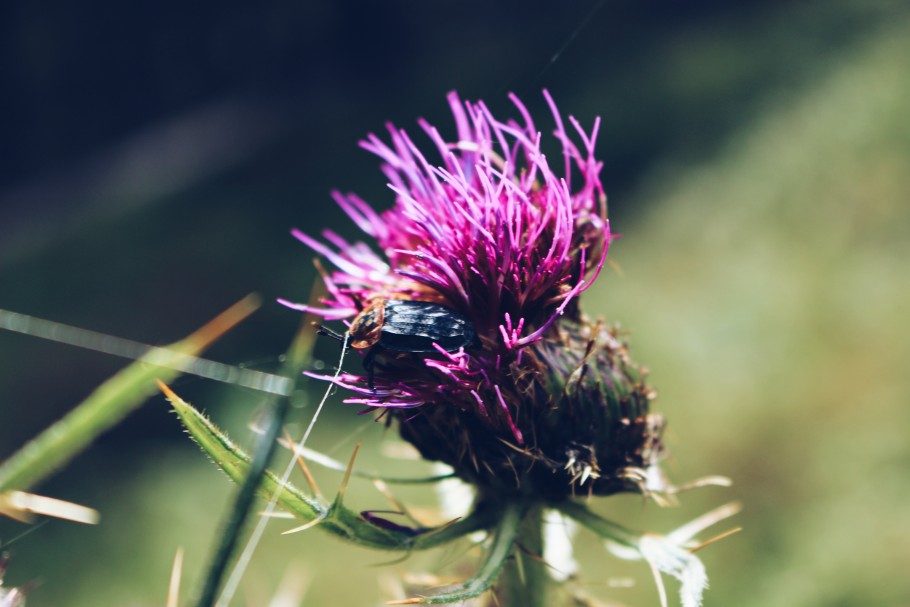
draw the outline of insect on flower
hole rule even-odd
[[[481,529],[491,532],[483,563],[470,580],[434,594],[394,601],[390,604],[461,604],[487,591],[503,576],[491,603],[506,605],[550,604],[543,591],[548,575],[540,552],[544,510],[553,508],[627,550],[620,555],[647,560],[659,583],[661,572],[679,578],[683,607],[698,607],[707,581],[702,563],[688,551],[691,534],[736,512],[728,505],[667,536],[639,535],[593,513],[575,497],[634,492],[668,504],[679,490],[662,473],[664,417],[650,409],[655,393],[647,384],[647,370],[634,363],[620,329],[584,315],[578,299],[599,277],[613,236],[594,151],[599,119],[588,130],[570,116],[573,138],[549,94],[543,93],[555,123],[554,136],[562,148],[562,161],[552,164],[542,150],[543,135],[518,97],[510,96],[521,119],[498,120],[483,102],[464,102],[453,92],[448,98],[455,121],[455,139],[447,139],[427,121],[418,122],[436,152],[422,150],[405,131],[390,125],[388,142],[370,134],[360,145],[380,158],[394,198],[392,206],[379,213],[355,194],[334,193],[335,199],[372,242],[350,241],[328,229],[317,238],[295,229],[291,233],[334,266],[331,272],[314,262],[326,288],[318,306],[279,300],[286,307],[348,325],[342,334],[318,325],[320,333],[341,341],[340,361],[331,376],[307,371],[303,375],[330,382],[294,452],[300,452],[334,384],[351,392],[344,402],[359,405],[398,428],[402,438],[416,448],[424,459],[448,464],[452,474],[475,487],[474,509],[461,519],[437,528],[406,526],[380,517],[381,511],[351,512],[342,503],[344,488],[329,506],[294,491],[281,496],[295,463],[292,458],[269,503],[301,514],[305,522],[293,532],[317,525],[363,545],[407,551],[435,546]],[[366,376],[341,370],[348,347],[362,353]],[[192,408],[176,399],[171,399],[188,428],[197,426]],[[224,439],[198,441],[210,455],[230,442]],[[233,473],[246,454],[232,452],[224,469]],[[519,550],[535,557],[519,566]],[[302,506],[285,507],[289,499],[301,499]],[[352,474],[353,455],[342,485]]]
[[[373,380],[375,356],[382,351],[405,353],[430,353],[441,351],[449,353],[478,345],[478,337],[470,321],[454,310],[433,302],[380,298],[372,300],[353,320],[347,332],[353,349],[366,352],[363,364],[369,375],[369,385],[372,390],[374,386]],[[343,341],[342,335],[320,326],[319,333]]]
[[[321,271],[326,291],[318,307],[281,300],[289,308],[318,315],[326,321],[347,320],[349,329],[336,337],[362,353],[367,374],[341,373],[331,376],[308,372],[307,376],[329,381],[351,392],[344,402],[392,412],[403,438],[414,445],[426,459],[448,463],[460,477],[492,494],[533,495],[556,499],[580,493],[603,494],[652,491],[640,479],[662,459],[663,417],[649,409],[654,392],[647,386],[645,370],[634,363],[618,330],[584,315],[578,299],[598,280],[613,238],[595,150],[599,119],[588,128],[572,117],[565,121],[548,94],[543,93],[554,123],[553,138],[563,153],[548,157],[544,152],[544,134],[522,102],[511,94],[518,118],[497,119],[485,103],[464,101],[452,92],[448,98],[456,126],[448,138],[424,119],[418,122],[430,146],[423,147],[403,129],[389,125],[387,138],[369,134],[360,146],[379,157],[393,197],[391,206],[380,212],[355,194],[334,192],[334,199],[370,239],[352,242],[328,229],[319,238],[295,229],[292,234],[335,268]]]

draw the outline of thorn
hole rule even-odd
[[[727,477],[719,475],[715,475],[698,478],[675,487],[670,487],[668,492],[673,493],[678,493],[708,486],[727,487],[731,487],[733,483],[731,479]]]
[[[735,501],[723,505],[707,513],[702,515],[671,532],[669,535],[673,537],[679,542],[683,542],[689,540],[702,531],[721,521],[731,517],[740,512],[742,507],[741,503]]]
[[[305,531],[316,526],[322,522],[326,517],[325,515],[321,515],[321,516],[300,526],[290,529],[286,531],[282,532],[282,535],[287,535],[300,532]]]
[[[176,552],[173,563],[169,585],[166,607],[178,607],[179,601],[179,592],[183,566],[184,551],[183,547],[179,547]]]
[[[313,494],[318,498],[322,499],[322,494],[302,454],[295,447],[297,446],[287,431],[285,429],[283,440],[279,440],[279,444],[291,449],[298,465],[304,475],[308,485]]]
[[[168,401],[170,401],[172,404],[176,401],[182,401],[170,387],[161,380],[156,378],[156,383],[159,389],[164,395]]]
[[[648,564],[653,576],[659,594],[659,598],[661,607],[668,607],[668,602],[666,590],[663,580],[660,573],[655,564],[648,560]]]
[[[310,323],[314,322],[317,317],[311,311],[305,314],[301,320],[294,338],[288,349],[288,360],[295,366],[302,366],[310,361],[316,337],[309,329]],[[314,307],[318,302],[320,297],[324,289],[324,285],[323,281],[314,279],[308,298],[308,304]]]
[[[410,510],[404,505],[404,503],[397,499],[383,480],[379,479],[373,479],[373,486],[388,500],[392,507],[397,509],[407,518],[416,525],[422,527],[426,526],[414,516]]]
[[[256,294],[250,294],[231,306],[188,337],[182,342],[195,343],[204,346],[209,344],[241,322],[261,306],[261,298]]]
[[[418,597],[414,597],[412,598],[397,600],[388,601],[384,604],[389,605],[408,605],[425,604],[425,599]]]
[[[542,564],[551,569],[555,571],[559,571],[558,569],[547,562],[544,558],[542,554],[538,554],[528,549],[522,545],[516,542],[516,546],[522,554],[523,554],[534,561]]]
[[[743,530],[743,527],[735,527],[730,529],[704,541],[693,547],[689,548],[689,553],[694,553],[706,547],[729,537]]]
[[[357,443],[355,446],[344,474],[340,488],[336,497],[335,502],[340,504],[342,500],[350,479],[355,460],[361,447],[361,443]]]

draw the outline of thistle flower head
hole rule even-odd
[[[294,235],[336,266],[324,276],[329,295],[320,308],[288,304],[331,320],[351,319],[377,301],[408,300],[439,303],[468,320],[477,343],[449,351],[438,345],[429,353],[412,354],[375,347],[375,378],[346,373],[333,380],[354,393],[346,402],[392,411],[401,423],[401,433],[427,457],[451,464],[461,476],[493,490],[561,496],[576,491],[603,493],[638,488],[660,452],[660,417],[647,414],[651,393],[616,332],[583,316],[577,302],[600,274],[613,236],[606,215],[606,200],[599,176],[602,165],[593,155],[599,119],[587,130],[571,116],[567,126],[549,95],[544,93],[555,123],[554,138],[562,153],[553,161],[542,152],[542,136],[523,103],[511,95],[519,119],[498,120],[483,102],[462,102],[454,92],[448,97],[457,132],[451,141],[424,120],[418,122],[430,145],[418,146],[407,132],[389,125],[387,141],[371,133],[360,145],[380,158],[394,198],[393,207],[380,213],[354,194],[333,193],[335,200],[380,249],[362,242],[350,243],[328,230],[321,240],[295,230]]]

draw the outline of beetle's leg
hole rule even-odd
[[[375,349],[369,349],[367,352],[363,360],[363,366],[368,375],[368,386],[370,390],[375,392]]]

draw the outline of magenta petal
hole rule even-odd
[[[521,443],[522,432],[512,414],[519,398],[510,386],[509,369],[528,360],[521,351],[546,338],[574,300],[595,281],[604,265],[613,235],[605,215],[605,199],[599,175],[602,164],[593,156],[600,120],[587,131],[573,116],[564,121],[548,91],[543,93],[556,127],[551,127],[563,158],[552,163],[542,151],[543,137],[526,106],[513,94],[508,95],[518,118],[499,120],[485,103],[464,101],[454,92],[446,96],[455,122],[455,140],[447,140],[439,129],[422,118],[418,122],[421,139],[414,139],[405,131],[389,124],[383,137],[370,133],[359,145],[379,158],[393,198],[390,209],[379,213],[354,194],[331,192],[336,202],[363,232],[375,239],[375,243],[352,243],[328,230],[318,239],[296,229],[293,235],[336,267],[325,280],[329,291],[321,308],[279,300],[285,306],[332,320],[349,319],[377,298],[430,300],[443,303],[469,320],[479,342],[454,353],[438,347],[421,355],[424,365],[391,357],[389,379],[377,372],[373,391],[364,377],[345,374],[334,382],[357,395],[348,401],[373,407],[414,407],[426,404],[474,412],[490,422],[504,418],[510,434]],[[485,405],[495,399],[502,416]]]

